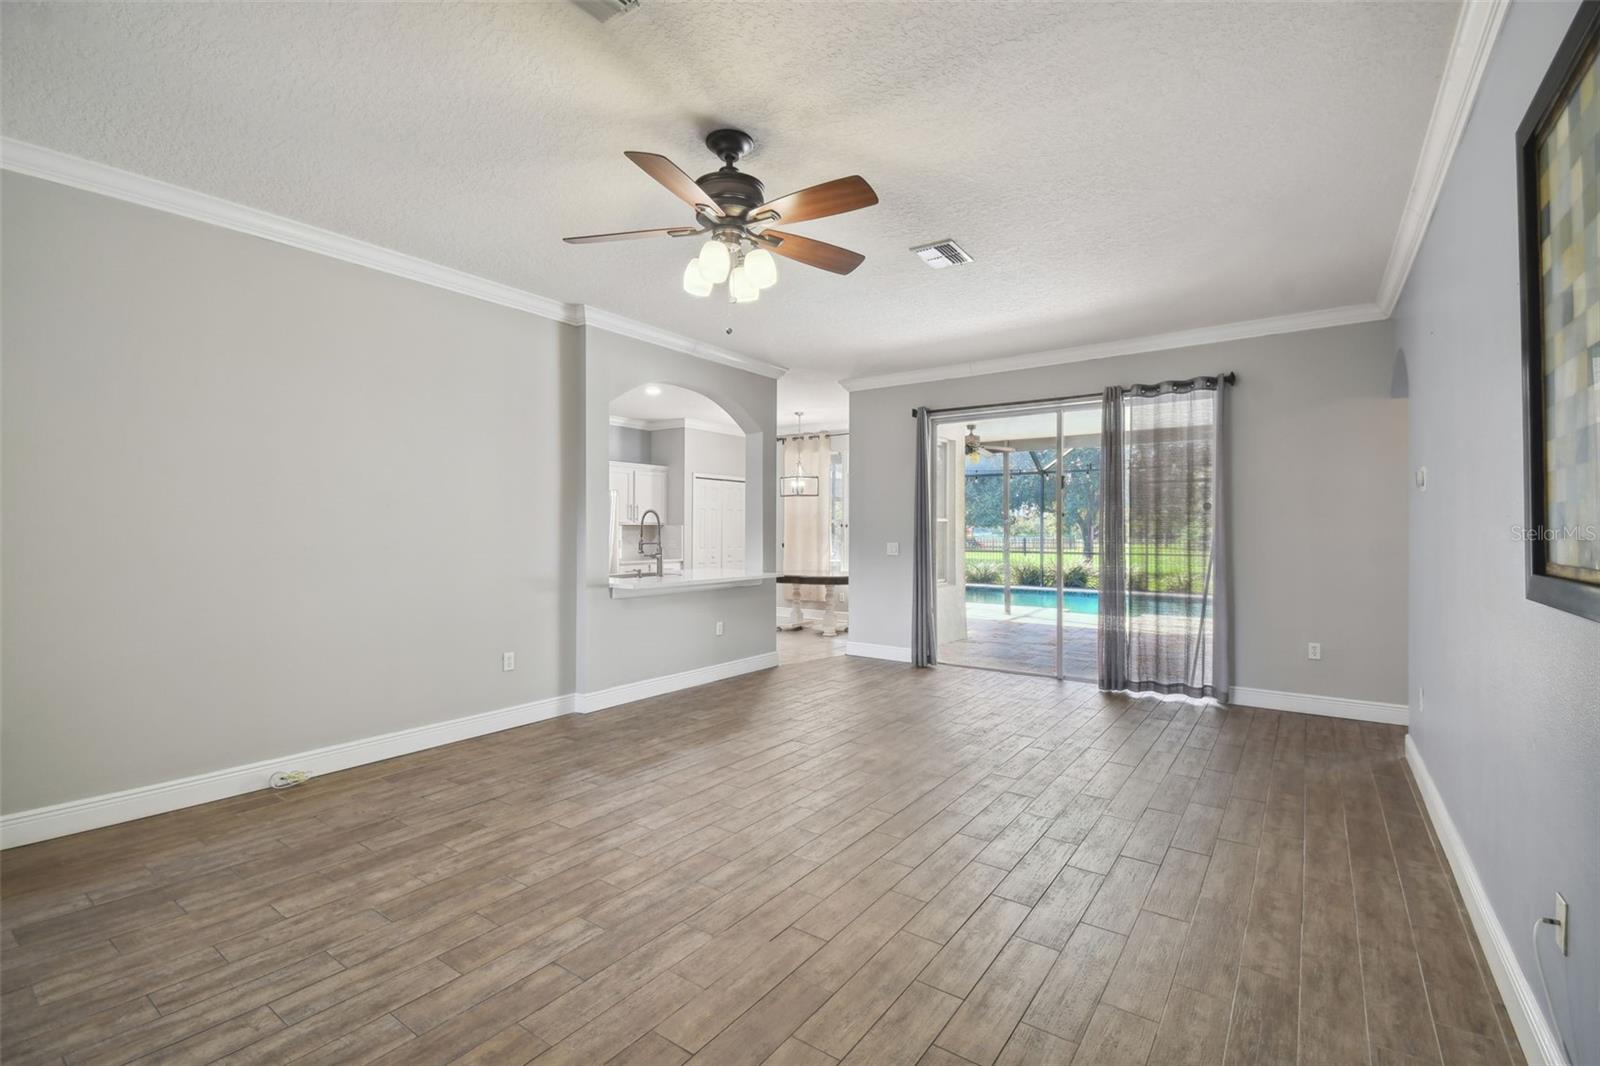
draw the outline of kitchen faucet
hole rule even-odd
[[[663,566],[661,536],[662,523],[659,514],[653,509],[647,509],[640,518],[640,535],[638,543],[638,551],[641,556],[653,558],[655,566],[655,576],[663,577]],[[646,519],[651,515],[655,515],[655,540],[646,540],[645,528]]]

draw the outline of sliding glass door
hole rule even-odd
[[[1078,679],[1092,679],[1096,671],[1096,603],[1099,483],[1099,401],[1086,401],[940,413],[935,421],[932,492],[938,661],[947,664]]]

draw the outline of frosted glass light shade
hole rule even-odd
[[[741,265],[733,268],[728,277],[729,290],[732,301],[736,303],[743,303],[754,302],[759,299],[759,289],[750,276],[746,266]]]
[[[775,258],[768,249],[757,247],[745,255],[743,263],[746,272],[759,289],[766,289],[775,284],[778,276]]]
[[[690,260],[685,269],[683,276],[683,287],[685,292],[692,296],[699,297],[705,297],[710,295],[713,289],[713,284],[705,276],[701,268],[698,258]]]
[[[708,281],[714,284],[723,282],[729,277],[731,258],[728,246],[720,240],[713,239],[707,242],[702,248],[698,256],[698,261],[701,272]]]

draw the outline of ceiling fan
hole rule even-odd
[[[983,444],[976,432],[976,424],[967,424],[968,432],[964,439],[964,451],[968,462],[976,462],[985,454],[1009,453],[1016,450],[1012,447],[999,444]]]
[[[734,166],[755,146],[752,137],[741,130],[719,129],[706,136],[705,144],[725,165],[695,180],[662,155],[628,150],[624,155],[694,210],[695,225],[567,237],[565,243],[579,244],[652,237],[710,237],[684,270],[684,290],[695,297],[709,296],[715,284],[727,281],[732,303],[752,302],[778,279],[774,254],[841,275],[850,274],[865,257],[848,249],[770,227],[780,222],[790,224],[854,211],[878,203],[877,194],[860,175],[833,180],[767,201],[762,181]]]

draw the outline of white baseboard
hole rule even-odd
[[[1241,687],[1234,687],[1231,694],[1231,704],[1404,726],[1408,724],[1409,710],[1408,705]]]
[[[1232,704],[1400,725],[1408,723],[1408,709],[1406,705],[1250,688],[1235,687],[1232,694]],[[912,659],[909,647],[867,643],[852,640],[847,642],[846,650],[849,655],[909,663]]]
[[[129,821],[263,789],[272,773],[281,770],[302,770],[314,776],[363,765],[568,714],[574,710],[574,696],[565,695],[297,753],[183,778],[0,816],[0,848],[9,848]]]
[[[1526,1058],[1534,1066],[1559,1066],[1565,1062],[1559,1038],[1550,1025],[1529,982],[1516,959],[1505,929],[1501,926],[1470,855],[1411,736],[1405,738],[1406,755],[1447,858],[1459,886],[1470,917]]]
[[[751,672],[772,668],[778,666],[778,653],[774,651],[695,669],[629,683],[601,690],[581,694],[577,701],[577,709],[584,714],[611,707],[702,685]]]
[[[522,726],[578,711],[589,712],[778,665],[773,652],[576,696],[568,694],[505,708],[150,785],[0,816],[0,850],[109,826],[264,789],[271,774],[281,770],[304,770],[313,777]]]
[[[846,649],[848,655],[880,659],[897,662],[908,663],[912,661],[910,648],[906,647],[867,643],[852,640],[847,642]]]

